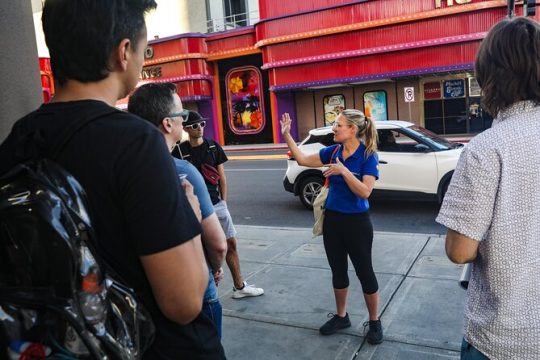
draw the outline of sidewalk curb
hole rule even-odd
[[[239,228],[258,229],[264,229],[274,231],[281,230],[292,231],[296,231],[301,232],[306,231],[311,233],[312,229],[311,227],[281,227],[281,226],[249,225],[235,224],[235,227]],[[433,233],[410,233],[400,232],[378,231],[374,231],[373,234],[386,235],[393,235],[412,236],[417,235],[429,237],[442,237],[445,235]],[[316,237],[312,240],[315,241]]]

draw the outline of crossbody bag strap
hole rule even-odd
[[[176,143],[176,145],[175,145],[177,149],[181,159],[184,160],[184,156],[181,150],[180,143]]]
[[[211,153],[212,158],[213,162],[214,165],[211,166],[214,166],[216,164],[217,160],[217,155],[216,157],[217,151],[216,144],[213,140],[205,139],[208,148],[207,151]]]
[[[330,158],[330,163],[332,163],[334,159],[335,154],[336,156],[337,151],[340,147],[340,145],[337,145],[333,151]],[[325,178],[325,181],[324,185],[325,187],[329,187],[329,177]]]

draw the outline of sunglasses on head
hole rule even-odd
[[[200,128],[204,128],[206,124],[206,121],[200,121],[200,122],[188,125],[184,125],[184,128],[190,128],[194,130],[197,130],[200,126]]]
[[[170,118],[181,117],[183,122],[187,121],[189,117],[189,111],[187,110],[183,110],[180,112],[173,113],[169,115]]]

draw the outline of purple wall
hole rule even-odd
[[[211,100],[205,100],[197,102],[199,112],[203,117],[209,119],[206,126],[204,130],[204,136],[212,139],[219,143],[219,137],[216,131],[217,127],[216,120],[214,116],[212,102]]]
[[[293,92],[280,92],[275,94],[277,102],[278,127],[279,126],[282,114],[286,112],[289,113],[292,120],[291,133],[292,136],[295,141],[298,141],[298,131],[296,111],[295,100]],[[280,130],[279,135],[281,143],[285,143],[283,137]]]

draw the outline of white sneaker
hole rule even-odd
[[[240,299],[246,297],[254,297],[259,296],[264,294],[264,290],[261,288],[254,287],[253,285],[248,285],[246,281],[243,282],[244,286],[242,289],[238,289],[233,286],[233,290],[232,297],[234,299]]]

